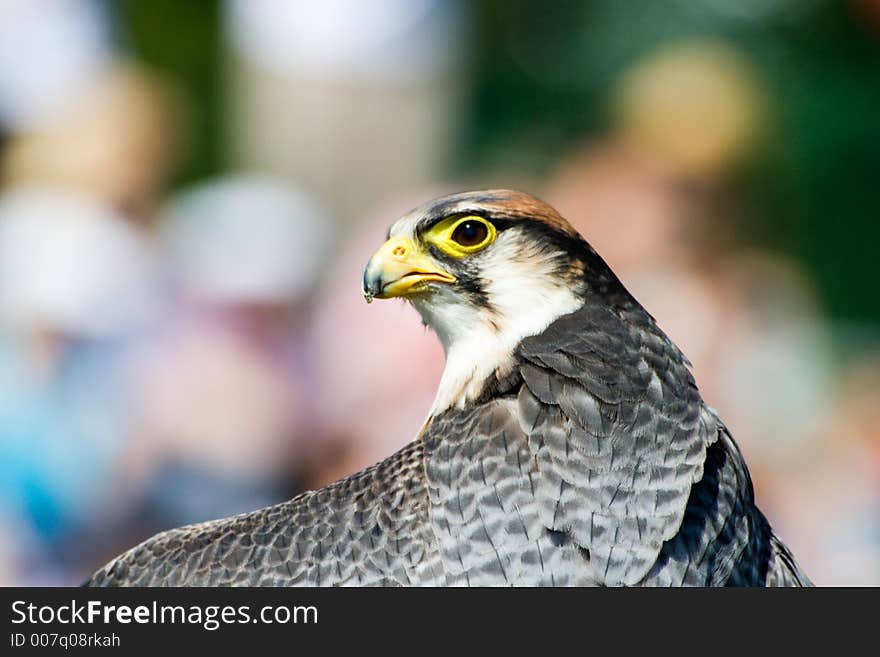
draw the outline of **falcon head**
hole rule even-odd
[[[523,338],[543,332],[555,319],[581,308],[588,293],[605,296],[611,304],[629,298],[619,281],[592,248],[553,208],[528,194],[507,190],[490,190],[456,194],[436,199],[407,213],[390,228],[386,242],[372,257],[364,270],[363,291],[366,300],[402,297],[412,304],[443,344],[447,363],[432,411],[433,415],[453,406],[462,407],[483,395],[489,384],[504,380],[513,365],[514,350]]]

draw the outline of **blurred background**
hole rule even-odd
[[[397,215],[434,196],[466,189],[511,186],[535,193],[554,205],[587,237],[692,361],[704,396],[729,424],[750,465],[760,506],[817,584],[880,585],[880,225],[880,0],[593,0],[584,2],[404,0],[255,0],[201,1],[0,0],[0,585],[78,584],[105,560],[162,529],[258,508],[337,479],[381,459],[412,439],[429,408],[444,362],[439,344],[402,302],[365,304],[360,294],[360,270]]]

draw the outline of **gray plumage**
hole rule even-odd
[[[703,403],[684,357],[637,303],[610,304],[599,294],[587,293],[582,309],[558,319],[541,334],[524,339],[514,354],[515,369],[498,380],[488,395],[463,409],[450,409],[433,418],[416,441],[379,464],[328,487],[253,513],[164,532],[123,554],[93,575],[89,586],[230,585],[698,585],[809,585],[808,580],[754,503],[752,487],[742,455],[717,415]]]
[[[463,193],[434,201],[402,217],[364,271],[365,298],[405,296],[437,331],[449,357],[431,419],[414,442],[381,463],[330,486],[253,513],[164,532],[121,555],[94,574],[88,585],[603,585],[612,586],[807,585],[811,584],[756,506],[746,464],[725,425],[702,400],[684,357],[584,239],[554,210],[533,197],[508,190]],[[462,342],[468,350],[464,359],[455,351]]]

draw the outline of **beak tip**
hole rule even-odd
[[[362,286],[362,294],[367,304],[370,304],[377,295],[381,289],[381,282],[380,278],[371,274],[369,263],[364,272]]]

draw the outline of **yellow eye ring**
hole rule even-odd
[[[458,258],[477,252],[485,248],[495,240],[497,233],[495,226],[490,222],[479,216],[470,215],[468,216],[445,219],[434,226],[426,233],[425,239],[439,248],[448,255]]]

